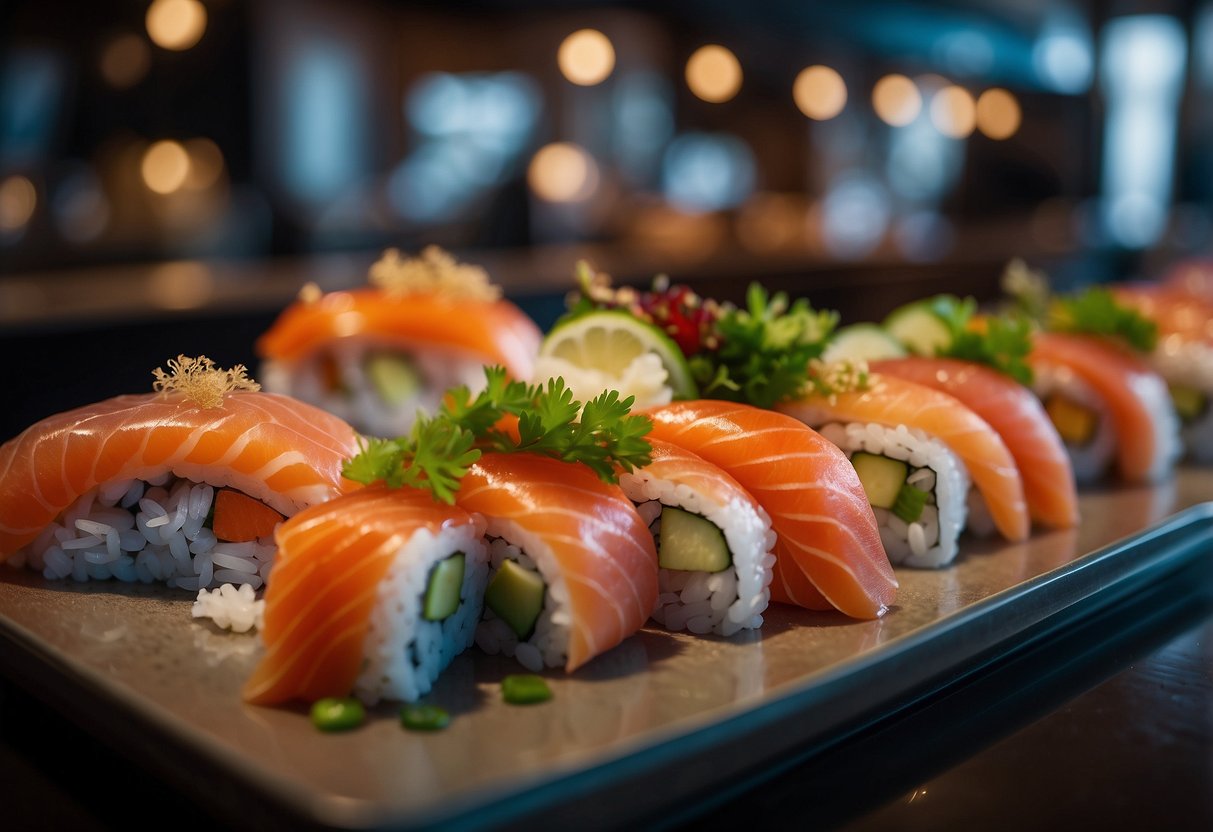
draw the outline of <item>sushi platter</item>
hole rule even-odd
[[[1213,470],[1183,466],[1159,485],[1083,490],[1079,528],[1037,533],[1023,544],[965,537],[960,557],[949,567],[933,570],[897,569],[897,604],[882,618],[864,621],[774,604],[762,628],[725,638],[646,629],[572,674],[545,672],[554,697],[544,704],[522,708],[501,702],[498,683],[518,665],[474,650],[457,657],[428,697],[453,715],[449,729],[430,734],[404,732],[391,705],[372,708],[366,725],[347,734],[320,734],[300,707],[265,708],[244,704],[239,693],[255,662],[255,639],[190,619],[191,593],[155,585],[47,580],[33,571],[0,571],[0,673],[35,692],[108,744],[143,762],[212,807],[238,807],[241,825],[335,828],[422,828],[454,822],[471,829],[540,820],[607,826],[648,818],[694,793],[718,786],[789,753],[822,747],[987,661],[1023,639],[1109,604],[1209,553],[1213,532]]]

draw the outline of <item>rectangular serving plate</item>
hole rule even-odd
[[[941,570],[900,570],[897,605],[880,620],[867,622],[773,605],[761,631],[724,639],[647,629],[573,674],[546,673],[555,698],[539,706],[517,707],[500,702],[499,680],[519,667],[511,660],[470,652],[456,659],[426,700],[446,707],[455,717],[448,730],[430,735],[404,732],[390,704],[373,709],[367,725],[349,734],[320,734],[301,708],[264,709],[243,704],[238,693],[256,658],[256,640],[190,620],[190,596],[160,587],[46,581],[34,573],[0,569],[0,670],[124,754],[132,756],[241,826],[345,829],[514,827],[540,820],[602,828],[655,817],[688,796],[738,780],[751,781],[790,755],[825,749],[851,734],[1077,616],[1108,605],[1211,552],[1213,537],[1213,471],[1182,468],[1172,480],[1152,488],[1108,488],[1082,494],[1080,529],[1037,533],[1022,545],[965,538],[957,564]]]

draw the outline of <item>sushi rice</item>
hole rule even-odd
[[[920,430],[901,425],[890,427],[873,423],[832,423],[823,424],[818,431],[842,450],[849,458],[860,451],[906,462],[909,468],[906,484],[930,494],[919,519],[909,524],[887,509],[873,506],[883,545],[890,559],[894,564],[929,568],[945,566],[957,557],[959,533],[965,528],[971,502],[985,504],[977,490],[971,488],[970,478],[962,462],[944,443]]]
[[[526,570],[539,573],[544,580],[545,588],[542,610],[529,637],[523,642],[507,623],[486,606],[475,634],[475,644],[490,655],[501,654],[513,657],[528,670],[538,672],[547,667],[563,667],[567,662],[570,619],[568,591],[554,556],[538,535],[531,535],[507,522],[490,520],[488,528],[490,580],[506,560],[512,560]]]
[[[1181,424],[1181,434],[1183,445],[1188,455],[1197,462],[1204,464],[1213,463],[1213,403],[1213,353],[1213,345],[1175,335],[1161,338],[1150,358],[1151,365],[1171,385],[1180,385],[1198,391],[1204,395],[1206,404],[1202,412],[1192,419]]]
[[[620,477],[620,485],[659,541],[662,505],[668,505],[682,509],[710,521],[722,531],[732,557],[732,565],[717,573],[660,568],[658,603],[652,614],[653,620],[667,629],[676,631],[685,629],[696,634],[714,633],[729,636],[743,629],[756,629],[762,626],[762,615],[769,603],[776,537],[766,512],[737,499],[721,505],[683,485],[653,477],[644,468]]]

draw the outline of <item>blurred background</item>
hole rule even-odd
[[[11,0],[0,7],[0,348],[26,360],[10,382],[19,402],[0,427],[5,436],[54,409],[37,368],[73,361],[94,369],[58,395],[70,405],[124,389],[145,389],[147,371],[169,355],[193,351],[253,365],[252,342],[307,279],[329,288],[363,282],[368,264],[388,245],[414,252],[433,242],[480,263],[545,327],[558,315],[577,257],[587,257],[622,282],[645,284],[659,271],[723,298],[737,298],[754,278],[841,310],[846,321],[877,317],[910,298],[941,290],[991,297],[1007,259],[1020,255],[1064,285],[1156,274],[1178,258],[1208,250],[1213,226],[1213,2],[1097,2],[1093,0],[956,0],[549,2],[416,2],[371,0],[125,0],[63,7],[33,0]],[[132,338],[156,345],[151,365],[114,360]]]

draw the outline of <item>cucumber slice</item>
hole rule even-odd
[[[883,327],[893,336],[915,354],[927,356],[933,356],[951,344],[951,335],[946,325],[932,309],[933,298],[902,306],[894,311],[883,321]]]
[[[506,560],[493,576],[485,592],[485,604],[514,631],[520,640],[524,640],[530,636],[543,607],[545,584],[540,574],[520,566],[515,560]]]
[[[402,355],[391,353],[376,353],[366,358],[365,371],[375,389],[384,402],[390,405],[398,405],[412,398],[421,386],[421,377],[410,361]]]
[[[916,522],[922,516],[923,510],[928,501],[930,494],[906,483],[902,486],[891,509],[892,513],[906,523]]]
[[[1099,416],[1095,411],[1083,406],[1060,394],[1049,395],[1045,403],[1045,409],[1063,441],[1070,445],[1081,446],[1091,441],[1098,427]]]
[[[433,565],[431,569],[424,598],[422,617],[430,621],[441,621],[453,614],[459,607],[465,568],[465,554],[458,552]]]
[[[660,567],[673,570],[686,571],[718,572],[727,569],[732,563],[731,555],[721,529],[707,519],[681,509],[669,506],[662,506],[658,558]]]
[[[822,357],[826,361],[854,360],[875,361],[885,359],[906,357],[907,353],[905,346],[896,338],[880,326],[869,323],[860,323],[841,328],[836,332]]]
[[[1176,410],[1182,421],[1186,424],[1193,422],[1202,415],[1208,406],[1208,398],[1201,390],[1181,385],[1169,385],[1170,393]]]
[[[857,452],[850,458],[870,503],[873,507],[892,509],[905,482],[909,469],[907,463],[879,455],[863,452]]]

